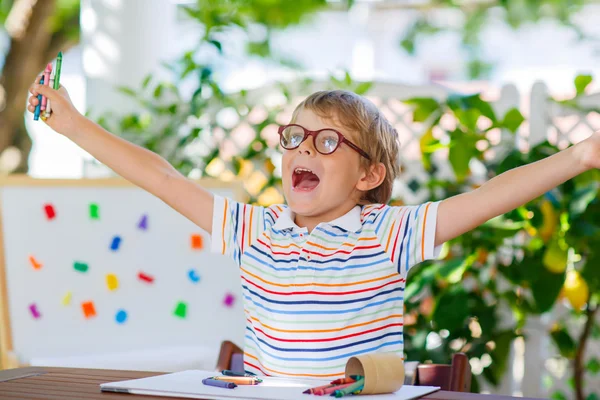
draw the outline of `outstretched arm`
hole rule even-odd
[[[490,219],[510,211],[536,198],[557,186],[587,170],[594,168],[600,168],[600,131],[595,133],[587,139],[565,150],[544,159],[506,172],[495,177],[474,191],[458,195],[442,201],[438,208],[436,235],[435,244],[439,245],[477,227]]]
[[[32,95],[29,100],[28,110],[33,113],[38,101],[38,94],[44,95],[51,100],[53,114],[45,121],[52,129],[64,135],[124,178],[159,198],[174,209],[209,233],[212,232],[213,194],[181,174],[159,155],[125,140],[107,131],[99,125],[86,118],[75,109],[65,88],[57,90],[38,84],[40,78],[30,90]]]

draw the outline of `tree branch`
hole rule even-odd
[[[590,299],[588,299],[588,308],[585,313],[587,319],[578,342],[578,346],[574,360],[574,379],[576,395],[576,400],[585,400],[585,396],[583,390],[583,376],[585,371],[583,363],[584,363],[585,348],[591,332],[591,330],[595,321],[595,314],[600,307],[598,306],[592,308],[590,305]]]

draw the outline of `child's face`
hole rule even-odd
[[[282,172],[282,180],[284,193],[289,207],[298,215],[310,217],[336,218],[336,210],[348,210],[357,203],[360,197],[360,182],[365,174],[361,164],[360,155],[345,143],[341,143],[333,153],[325,155],[316,151],[312,136],[308,136],[297,149],[289,150],[283,149]],[[329,128],[335,129],[356,145],[358,139],[351,133],[327,120],[323,120],[310,110],[303,109],[298,114],[295,123],[311,131]]]

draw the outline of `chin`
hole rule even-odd
[[[319,200],[319,196],[316,196],[316,193],[309,193],[297,192],[290,188],[286,196],[287,203],[290,208],[296,213],[304,215],[309,215],[320,205],[322,205],[322,201]]]

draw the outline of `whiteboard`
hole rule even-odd
[[[0,258],[0,280],[5,290],[4,318],[3,353],[11,350],[22,363],[36,357],[54,357],[124,351],[174,345],[196,345],[219,346],[223,339],[243,344],[244,324],[240,277],[235,263],[227,257],[210,252],[210,238],[208,234],[154,196],[120,179],[40,180],[21,177],[0,181],[0,210],[2,254]],[[241,201],[238,186],[199,181],[204,187],[217,194]]]

